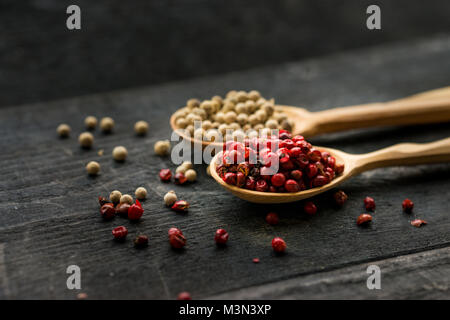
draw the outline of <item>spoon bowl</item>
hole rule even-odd
[[[336,108],[317,112],[310,112],[303,108],[280,105],[276,105],[275,108],[286,113],[293,124],[292,135],[300,134],[308,138],[314,136],[326,133],[369,127],[433,123],[450,121],[450,86],[445,88],[437,89],[416,94],[412,96],[387,102],[379,103],[374,103],[352,106]],[[203,148],[209,145],[221,148],[222,142],[203,141],[195,138],[185,133],[182,129],[177,127],[174,113],[170,119],[170,124],[172,128],[178,135],[194,144],[201,144]]]
[[[231,192],[231,193],[244,200],[255,203],[284,203],[297,201],[312,197],[318,194],[322,193],[335,187],[344,181],[351,177],[352,166],[354,163],[354,159],[348,154],[338,150],[329,148],[315,146],[314,148],[322,151],[326,151],[336,158],[336,163],[342,163],[345,165],[344,172],[329,183],[323,186],[293,193],[284,193],[262,192],[249,190],[228,184],[218,175],[216,170],[217,164],[217,160],[221,157],[223,152],[218,153],[211,161],[210,168],[211,175],[222,187]]]
[[[329,152],[332,156],[336,157],[336,162],[345,165],[343,173],[324,186],[293,193],[277,193],[253,191],[227,184],[220,178],[216,171],[217,161],[223,152],[218,153],[211,161],[210,166],[211,176],[224,188],[241,199],[251,202],[258,203],[284,203],[297,201],[309,198],[334,188],[351,177],[365,171],[381,167],[404,165],[412,165],[441,162],[450,162],[450,138],[423,144],[405,143],[399,144],[370,153],[357,155],[330,148],[320,147],[315,147],[316,149]]]

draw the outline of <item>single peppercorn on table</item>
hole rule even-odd
[[[339,186],[349,197],[341,209],[334,208],[333,190],[311,199],[317,206],[317,213],[310,216],[303,212],[304,202],[274,205],[252,204],[234,197],[214,182],[206,173],[205,166],[196,165],[197,179],[194,183],[179,185],[161,182],[159,169],[170,168],[174,176],[177,165],[171,163],[170,158],[157,156],[153,151],[154,142],[170,138],[169,116],[190,98],[208,99],[217,94],[223,95],[231,89],[256,90],[284,105],[307,105],[312,112],[324,110],[324,106],[349,105],[391,100],[450,84],[450,38],[444,37],[424,41],[372,48],[301,62],[170,84],[0,109],[1,182],[0,225],[0,299],[75,299],[80,290],[67,290],[67,266],[79,265],[82,275],[82,292],[92,299],[175,299],[180,292],[189,292],[193,299],[210,298],[343,298],[448,298],[450,263],[450,164],[386,168],[357,175]],[[365,153],[403,142],[430,143],[450,136],[450,123],[420,126],[364,129],[312,138],[310,143],[353,153]],[[142,205],[145,210],[140,220],[133,223],[119,216],[103,221],[98,211],[98,196],[108,197],[113,189],[132,196],[138,187],[145,187],[148,193]],[[95,140],[91,149],[79,148],[78,135],[85,131],[85,116],[116,119],[112,134],[104,135],[98,127],[92,132]],[[179,199],[190,202],[188,213],[176,213],[164,204],[163,197],[170,190],[174,190]],[[365,227],[358,226],[355,219],[365,211],[364,200],[369,195],[377,203],[370,224]],[[382,290],[367,290],[368,265],[377,265],[382,271]],[[168,239],[168,229],[178,227],[186,238],[186,245],[181,249],[172,249]],[[128,149],[127,161],[115,162],[111,155],[113,148],[121,145]],[[133,126],[139,120],[148,121],[150,129],[145,136],[136,136]],[[112,229],[123,225],[129,231],[125,241],[113,241]],[[288,247],[283,255],[273,253],[272,240],[281,237]],[[97,161],[102,167],[98,176],[86,175],[85,166],[89,161]],[[217,246],[214,238],[217,229],[225,229],[229,236],[225,246]],[[59,139],[55,129],[62,122],[72,127],[69,138]],[[134,248],[133,241],[140,235],[148,235],[148,246]],[[402,202],[406,197],[415,203],[411,213],[403,213]],[[278,213],[279,223],[271,226],[264,219],[269,212]],[[418,218],[428,223],[417,228],[410,224]],[[314,70],[314,76],[304,77],[305,70]],[[100,149],[104,150],[104,156],[97,155]]]

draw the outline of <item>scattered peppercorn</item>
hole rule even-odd
[[[215,235],[214,239],[217,245],[223,245],[227,243],[229,236],[229,234],[225,231],[227,230],[221,229],[217,229]]]
[[[167,207],[168,206],[172,207],[177,200],[177,196],[176,193],[172,190],[168,192],[167,192],[164,197],[164,201]]]
[[[260,259],[258,258],[253,258],[252,260],[253,264],[254,262],[255,264],[260,262]]]
[[[185,246],[187,241],[186,240],[186,239],[182,232],[177,228],[170,228],[168,233],[169,235],[169,242],[172,247],[176,249],[179,249]]]
[[[125,239],[128,233],[128,232],[127,228],[123,226],[120,226],[113,229],[112,232],[113,235],[116,240],[121,240]]]
[[[120,197],[120,203],[127,203],[131,205],[133,204],[133,199],[131,195],[125,194]]]
[[[148,244],[148,236],[144,235],[139,235],[134,239],[134,243],[135,247],[139,248],[146,247]]]
[[[137,135],[143,136],[144,135],[148,132],[149,125],[148,124],[146,121],[139,121],[135,123],[134,129]]]
[[[120,191],[116,190],[115,190],[111,192],[109,198],[112,203],[119,203],[122,196],[122,193]]]
[[[177,300],[192,300],[191,296],[189,292],[182,292],[178,294]]]
[[[414,219],[416,220],[411,221],[411,225],[417,227],[422,227],[420,226],[424,225],[428,223],[424,220],[418,219]]]
[[[172,174],[170,170],[171,169],[161,169],[159,173],[159,174],[160,179],[164,182],[167,182],[171,180]]]
[[[117,214],[118,214],[122,216],[128,216],[128,211],[130,207],[130,204],[126,203],[120,203],[116,205],[115,209]]]
[[[192,169],[188,169],[184,174],[186,178],[189,182],[194,182],[196,180],[197,176],[197,175],[196,171]]]
[[[103,205],[102,205],[100,209],[101,216],[105,219],[110,219],[114,217],[115,215],[115,209],[113,204],[111,203],[107,203]]]
[[[340,207],[342,207],[345,203],[347,201],[348,197],[345,193],[344,191],[340,190],[335,193],[334,193],[333,197],[336,204]]]
[[[100,164],[98,162],[94,161],[90,161],[86,166],[86,170],[89,175],[97,175],[100,170]]]
[[[372,221],[372,216],[369,214],[362,214],[358,216],[357,221],[357,225],[363,225],[367,224]]]
[[[144,187],[140,187],[136,189],[135,194],[136,198],[141,200],[146,199],[147,195],[147,191]]]
[[[265,219],[268,224],[273,225],[277,225],[279,222],[279,218],[278,214],[274,212],[271,212],[267,214]]]
[[[364,205],[366,210],[369,211],[374,211],[376,206],[375,203],[374,199],[370,197],[366,197],[364,200]]]
[[[185,183],[186,183],[187,179],[185,175],[183,173],[179,172],[175,174],[175,184],[177,184],[181,185]]]
[[[114,127],[115,123],[113,119],[109,117],[103,117],[100,122],[100,126],[101,130],[105,133],[108,133],[112,131]]]
[[[286,243],[283,239],[279,237],[274,237],[272,241],[272,247],[275,252],[280,253],[284,252],[285,251],[287,247]]]
[[[313,202],[309,201],[310,202],[306,202],[304,206],[304,212],[308,214],[309,215],[315,215],[317,211],[317,207],[316,206]]]
[[[178,200],[172,205],[171,209],[178,212],[184,212],[188,211],[189,206],[190,206],[188,202],[184,200]]]
[[[112,153],[114,160],[115,160],[119,162],[125,161],[126,157],[127,157],[128,153],[127,149],[123,146],[118,146],[114,148]]]
[[[142,216],[144,212],[144,208],[143,210],[141,203],[138,201],[140,200],[136,200],[136,203],[131,205],[128,210],[128,219],[134,221],[135,221],[139,220]]]
[[[57,128],[57,134],[62,138],[66,138],[70,135],[71,129],[69,125],[65,124],[60,124]]]
[[[157,155],[161,156],[165,156],[169,154],[171,147],[170,141],[168,140],[164,140],[162,141],[157,141],[154,146],[154,150]]]
[[[412,201],[409,199],[405,199],[402,203],[402,207],[404,212],[409,213],[411,213],[413,209],[414,205],[413,201]]]
[[[98,197],[98,201],[100,205],[101,206],[102,206],[107,203],[109,203],[109,201],[104,197],[100,196]]]
[[[80,146],[87,149],[92,147],[94,140],[94,139],[93,135],[89,132],[84,132],[79,135],[79,139],[78,139]]]
[[[84,123],[87,129],[90,130],[95,129],[95,128],[97,125],[97,118],[93,116],[89,116],[85,118]]]

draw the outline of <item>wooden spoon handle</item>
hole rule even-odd
[[[305,135],[312,135],[347,130],[357,128],[396,125],[421,124],[427,123],[444,122],[450,121],[450,95],[446,97],[446,91],[419,95],[415,98],[411,97],[384,103],[376,103],[347,107],[337,108],[319,112],[311,113],[311,117],[307,120],[311,122],[310,131],[305,133]]]
[[[450,138],[446,138],[435,142],[421,144],[411,143],[403,143],[391,146],[371,153],[359,155],[355,155],[355,168],[353,173],[357,173],[381,167],[423,164],[441,162],[450,162]]]
[[[415,94],[412,95],[407,97],[395,100],[393,101],[404,101],[413,100],[417,101],[422,100],[428,100],[437,99],[450,98],[450,86],[431,90]]]

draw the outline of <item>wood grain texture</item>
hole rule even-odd
[[[169,115],[191,97],[207,98],[231,89],[256,89],[282,104],[307,106],[309,110],[316,111],[335,106],[390,100],[450,84],[450,39],[442,39],[376,48],[250,71],[159,86],[0,109],[0,116],[0,241],[2,252],[0,298],[75,298],[77,293],[66,289],[66,267],[71,264],[78,264],[82,271],[82,290],[92,298],[174,298],[179,291],[189,290],[194,298],[205,298],[225,292],[295,277],[442,247],[450,246],[450,221],[448,200],[450,196],[450,164],[442,164],[380,169],[365,173],[344,183],[342,187],[349,196],[349,202],[339,211],[330,202],[331,192],[316,197],[319,211],[316,217],[309,217],[301,212],[301,203],[282,205],[255,205],[240,200],[224,191],[206,175],[204,166],[198,166],[199,181],[186,187],[160,183],[156,173],[163,167],[175,168],[168,158],[160,158],[153,154],[153,142],[170,137]],[[450,136],[450,125],[444,124],[364,130],[329,135],[311,140],[313,144],[327,146],[353,153],[365,153],[400,142],[429,142]],[[115,189],[131,193],[139,186],[145,186],[150,194],[144,205],[146,213],[140,223],[132,224],[120,218],[107,222],[100,220],[96,198]],[[117,125],[114,134],[106,135],[96,132],[93,151],[80,150],[77,143],[77,133],[83,131],[83,118],[89,115],[114,117]],[[173,188],[180,197],[191,202],[189,214],[178,215],[163,206],[162,195]],[[377,206],[372,225],[367,228],[356,228],[355,219],[363,210],[362,200],[367,195],[374,196]],[[180,252],[170,250],[167,240],[167,229],[173,226],[181,228],[189,240],[186,249]],[[288,254],[275,257],[269,245],[274,235],[284,237],[288,245]],[[118,224],[130,227],[129,239],[122,244],[111,241],[111,229]],[[223,226],[230,234],[229,244],[225,249],[216,248],[213,239],[214,230]],[[128,147],[129,157],[124,164],[116,164],[109,155],[117,144]],[[131,239],[139,232],[147,233],[150,239],[149,247],[143,250],[134,250]],[[98,160],[103,168],[98,178],[88,178],[83,167],[90,160]],[[149,134],[143,138],[134,136],[133,127],[136,120],[147,120],[150,124]],[[60,122],[68,122],[74,131],[70,139],[57,139],[55,129]],[[264,223],[264,215],[271,210],[277,211],[282,219],[280,225],[273,227]],[[401,202],[407,196],[415,202],[413,215],[402,214]],[[427,226],[415,229],[408,222],[416,217],[429,221]],[[385,297],[396,297],[396,286],[384,290]],[[261,258],[261,264],[252,264],[253,257]],[[104,156],[96,155],[99,149],[104,149]],[[343,293],[342,298],[352,297],[352,293]]]
[[[450,268],[450,247],[438,249],[371,262],[342,268],[330,271],[300,276],[270,284],[246,288],[209,297],[207,299],[450,299],[450,279],[448,275]],[[368,266],[376,265],[380,268],[381,280],[381,288],[369,290],[367,286],[367,279],[373,272],[367,273]]]

